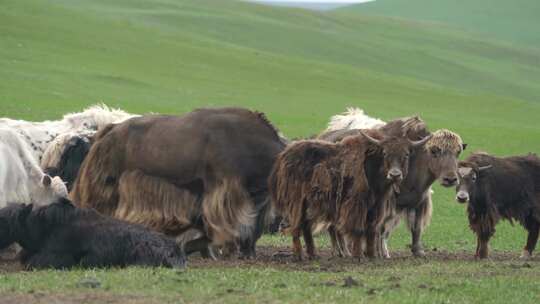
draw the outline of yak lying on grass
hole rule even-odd
[[[470,226],[477,236],[477,244],[476,257],[481,258],[488,258],[488,242],[495,232],[495,226],[501,218],[511,221],[516,220],[528,230],[528,238],[521,258],[531,257],[539,236],[540,224],[540,159],[534,154],[501,158],[482,153],[477,153],[468,157],[465,162],[460,162],[459,169],[459,182],[457,189],[456,200],[461,203],[468,203],[468,215]]]
[[[55,268],[60,269],[78,266],[85,268],[104,267],[122,267],[130,265],[147,266],[159,266],[181,268],[185,266],[186,260],[182,249],[177,245],[175,241],[159,233],[151,231],[139,225],[128,223],[103,216],[92,210],[79,209],[65,198],[48,206],[33,209],[33,204],[11,204],[0,210],[0,250],[16,242],[23,248],[21,255],[21,261],[27,269]]]
[[[337,144],[316,140],[304,140],[293,144],[280,154],[275,164],[269,179],[269,188],[275,208],[289,223],[289,229],[293,238],[293,250],[296,258],[301,259],[300,235],[302,232],[306,246],[306,250],[309,258],[315,258],[315,250],[311,231],[320,225],[328,226],[336,230],[337,234],[352,241],[352,255],[358,257],[363,255],[360,238],[366,234],[367,242],[366,254],[371,258],[375,255],[375,242],[388,207],[389,197],[407,175],[408,157],[414,147],[423,145],[429,137],[414,143],[403,137],[385,137],[375,131],[370,131],[369,135],[365,133],[349,137]]]

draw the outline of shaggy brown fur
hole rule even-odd
[[[284,148],[286,143],[263,114],[239,108],[220,108],[216,109],[199,109],[180,117],[160,115],[151,115],[132,119],[120,124],[107,127],[96,135],[96,140],[82,166],[72,194],[74,202],[80,206],[94,208],[102,213],[130,219],[174,235],[193,225],[202,223],[205,232],[214,244],[239,243],[243,256],[253,256],[255,252],[255,243],[260,236],[268,207],[267,177],[277,156]],[[199,212],[198,216],[193,216],[194,212]]]
[[[113,217],[130,222],[140,224],[160,232],[170,235],[176,235],[180,234],[192,226],[201,212],[201,199],[189,191],[184,189],[179,188],[162,178],[145,175],[140,169],[123,173],[119,182],[119,191],[120,201]],[[149,201],[153,201],[153,204],[148,204]]]
[[[488,242],[495,232],[495,225],[502,219],[512,222],[516,220],[528,230],[528,237],[522,257],[527,258],[531,256],[536,246],[540,230],[540,159],[533,154],[500,158],[483,153],[476,153],[468,157],[465,162],[460,162],[460,181],[458,186],[456,199],[462,203],[468,202],[468,215],[470,226],[477,236],[478,241],[477,245],[476,256],[480,258],[488,258]]]
[[[300,141],[293,144],[280,154],[269,179],[269,188],[276,211],[288,220],[293,238],[293,246],[296,257],[301,259],[300,233],[303,233],[309,258],[315,257],[313,240],[311,235],[314,227],[321,225],[329,225],[340,235],[353,241],[353,255],[361,256],[359,237],[368,233],[368,256],[373,256],[374,237],[390,205],[387,202],[394,183],[387,180],[388,172],[397,168],[402,179],[407,173],[408,161],[405,156],[411,147],[411,142],[402,138],[385,138],[377,145],[367,139],[362,135],[348,137],[338,144],[315,140]],[[375,131],[368,131],[371,136],[382,138],[381,134]],[[399,160],[397,164],[386,160]],[[383,159],[383,154],[388,156]]]
[[[400,221],[398,217],[405,217],[412,236],[412,250],[414,255],[420,256],[424,255],[421,243],[421,235],[430,222],[432,213],[431,186],[435,180],[440,178],[443,185],[448,187],[454,185],[457,179],[457,158],[466,145],[456,133],[443,129],[433,133],[425,148],[412,153],[409,165],[409,175],[402,183],[400,187],[400,193],[396,201],[397,209],[395,213],[388,213],[383,230],[383,236],[379,245],[380,250],[384,256],[389,257],[386,243],[391,233]],[[417,116],[413,116],[394,120],[379,128],[382,133],[391,136],[405,136],[411,140],[418,140],[431,134],[424,121]],[[322,134],[319,138],[336,142],[351,134],[358,134],[361,130],[340,130]]]

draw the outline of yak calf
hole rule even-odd
[[[475,153],[459,164],[459,182],[457,189],[456,200],[461,203],[468,203],[468,215],[470,226],[477,236],[477,243],[476,258],[488,258],[488,243],[495,231],[495,226],[501,218],[511,221],[516,220],[528,230],[528,238],[521,258],[531,257],[539,236],[540,224],[540,160],[536,155],[530,154],[526,156],[516,156],[501,158],[482,153]]]
[[[79,266],[84,268],[107,267],[124,267],[129,265],[183,268],[186,263],[185,255],[175,241],[159,233],[151,231],[141,226],[102,216],[93,210],[79,209],[64,198],[48,206],[33,209],[33,205],[12,204],[0,210],[0,250],[16,242],[24,249],[20,255],[21,261],[27,269],[33,269],[52,268],[61,269]]]

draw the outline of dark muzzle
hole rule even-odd
[[[388,179],[394,182],[401,182],[403,178],[403,175],[401,170],[394,168],[393,168],[388,172],[387,179]]]
[[[468,193],[464,191],[459,191],[456,196],[456,200],[461,203],[464,203],[468,202],[470,198]]]

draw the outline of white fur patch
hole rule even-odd
[[[382,127],[386,124],[384,121],[377,118],[373,118],[365,114],[363,110],[359,108],[347,108],[347,111],[341,114],[336,115],[332,116],[329,123],[326,131],[332,131],[346,129],[369,129]]]

